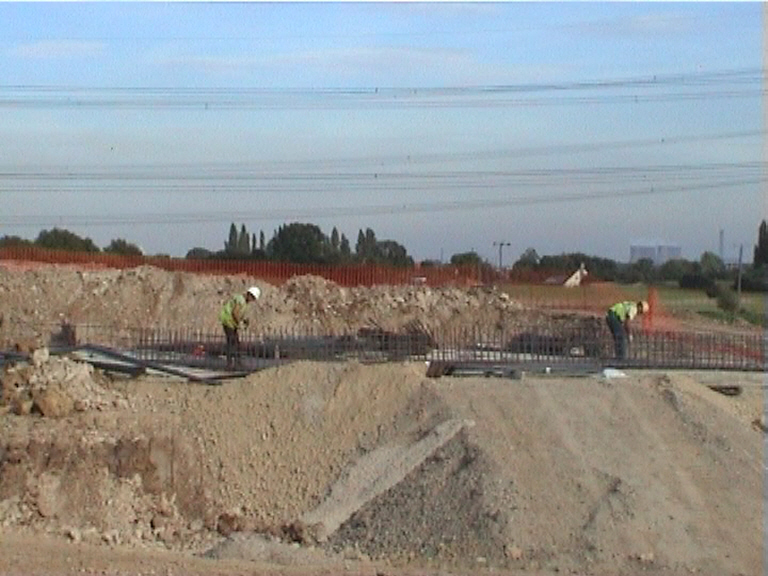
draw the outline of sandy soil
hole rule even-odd
[[[7,413],[2,419],[0,486],[0,569],[5,573],[151,573],[159,567],[185,573],[241,573],[265,564],[278,573],[301,567],[309,575],[341,566],[360,573],[399,573],[410,568],[471,573],[479,569],[555,573],[629,574],[654,569],[666,574],[761,574],[762,515],[762,433],[758,427],[763,410],[762,375],[634,373],[625,378],[455,378],[427,379],[422,364],[377,365],[296,363],[212,387],[147,378],[102,383],[116,400],[111,407],[77,410],[61,418]],[[356,491],[370,493],[335,532],[320,539],[300,520],[328,499],[333,485],[371,455],[380,459],[379,470],[395,467],[403,455],[392,447],[412,447],[447,421],[469,422],[382,493],[374,490],[378,477],[364,477]],[[742,386],[742,395],[728,398],[701,383],[725,382]]]
[[[0,574],[270,574],[312,576],[324,574],[381,575],[502,573],[552,576],[556,574],[763,575],[764,375],[752,373],[636,371],[622,377],[525,374],[522,378],[428,377],[421,362],[382,364],[294,362],[210,387],[170,378],[110,376],[79,362],[38,352],[29,363],[4,368],[0,400]],[[110,272],[104,293],[68,269],[60,279],[67,291],[55,297],[55,271],[0,272],[5,335],[13,339],[35,314],[23,281],[35,280],[43,323],[65,311],[90,322],[94,309],[117,324],[126,319],[104,312],[110,306],[133,304],[135,317],[170,322],[180,311],[193,308],[202,292],[210,299],[250,280],[179,278],[154,271]],[[417,317],[431,297],[447,319],[472,318],[473,307],[483,301],[490,319],[525,313],[520,306],[493,292],[416,291],[389,295],[382,289],[341,300],[367,306],[365,317],[398,324],[393,308]],[[306,322],[307,312],[288,311],[289,292],[312,283],[312,292],[336,289],[310,277],[274,291],[262,303],[264,315],[276,323]],[[323,322],[362,323],[339,302],[337,313],[322,312]],[[713,384],[737,386],[740,393],[729,397],[709,388]],[[140,316],[157,294],[162,305]]]

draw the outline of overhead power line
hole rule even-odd
[[[195,108],[205,110],[335,109],[359,109],[376,108],[389,109],[418,108],[513,107],[582,104],[602,104],[680,102],[704,99],[728,99],[757,97],[765,94],[762,67],[728,70],[579,81],[461,86],[263,88],[241,87],[110,87],[51,85],[0,85],[0,108],[133,109],[182,109]]]
[[[48,216],[38,215],[0,216],[0,225],[37,227],[51,225],[88,225],[92,226],[126,224],[175,225],[209,223],[224,223],[238,220],[257,221],[305,218],[317,219],[356,216],[368,216],[478,210],[530,205],[575,202],[603,199],[618,200],[634,197],[664,195],[697,191],[718,191],[739,186],[759,185],[768,182],[768,175],[735,180],[713,181],[691,185],[673,185],[635,188],[621,191],[566,193],[547,195],[512,196],[505,198],[491,198],[434,202],[424,202],[346,207],[315,207],[311,208],[243,211],[174,213],[168,214],[154,212],[111,215],[93,215],[79,214]]]
[[[636,139],[570,144],[556,144],[541,146],[459,152],[386,155],[312,159],[308,160],[253,160],[233,162],[212,162],[135,164],[61,165],[40,166],[37,162],[33,165],[0,164],[0,180],[88,180],[96,178],[115,180],[166,180],[183,179],[188,181],[215,178],[222,181],[244,179],[258,176],[265,179],[273,179],[298,176],[307,177],[317,174],[322,176],[352,174],[359,176],[382,173],[386,170],[398,169],[421,175],[419,169],[427,165],[445,163],[455,166],[468,162],[474,163],[537,157],[574,155],[609,150],[675,146],[680,144],[710,142],[766,137],[768,130],[743,131]],[[595,171],[638,171],[645,172],[672,169],[684,170],[683,164],[666,168],[657,166],[611,167],[583,169]],[[728,164],[723,163],[708,165],[726,167],[747,166],[751,163]],[[694,166],[689,169],[705,169],[704,165]],[[548,169],[553,173],[559,169]]]
[[[415,191],[477,188],[494,189],[533,186],[539,188],[550,186],[629,183],[680,182],[738,179],[760,176],[768,171],[768,164],[761,162],[717,163],[697,165],[671,165],[618,167],[521,169],[517,170],[487,170],[319,172],[295,172],[265,173],[243,169],[239,171],[202,171],[176,172],[123,170],[119,171],[0,171],[0,192],[39,192],[94,191],[106,194],[115,192],[184,193],[199,191],[212,193],[293,192],[344,192],[363,193],[375,190],[408,190]]]

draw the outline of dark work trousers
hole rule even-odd
[[[240,363],[240,347],[238,331],[236,328],[231,328],[227,326],[223,326],[226,339],[226,352],[227,366],[231,368]]]
[[[612,311],[609,311],[606,317],[606,321],[613,337],[615,355],[616,359],[625,359],[627,354],[627,335],[623,324],[616,314]]]

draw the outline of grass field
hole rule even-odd
[[[683,289],[673,285],[663,285],[657,287],[659,301],[664,310],[671,315],[679,315],[693,312],[706,317],[724,321],[733,320],[733,316],[718,307],[717,299],[708,297],[702,290]],[[766,301],[768,295],[757,293],[742,293],[738,317],[753,324],[766,326]]]
[[[650,295],[649,287],[644,284],[621,285],[609,282],[599,282],[572,288],[566,288],[560,285],[518,284],[505,284],[499,287],[511,297],[527,305],[550,309],[577,310],[599,313],[605,310],[614,303],[623,300],[649,299]],[[731,315],[718,307],[717,299],[708,297],[703,290],[683,289],[674,284],[655,285],[658,314],[674,316],[688,316],[692,313],[720,321],[730,321],[735,320]],[[757,293],[741,293],[741,307],[738,317],[751,323],[768,327],[766,320],[766,302],[768,295]]]

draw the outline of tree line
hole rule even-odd
[[[250,233],[243,223],[239,228],[232,222],[223,250],[211,251],[204,248],[193,248],[187,253],[186,258],[211,259],[265,260],[303,264],[343,265],[356,264],[374,264],[401,267],[411,267],[415,265],[414,259],[408,255],[406,248],[394,240],[379,240],[372,228],[360,229],[354,249],[346,235],[333,228],[330,235],[326,235],[317,225],[306,223],[291,223],[280,226],[274,233],[270,240],[266,241],[264,232],[260,231],[258,236],[254,233]]]
[[[280,226],[268,241],[263,231],[251,234],[243,223],[239,228],[232,222],[222,250],[214,251],[199,247],[193,248],[185,254],[188,259],[222,259],[265,260],[309,264],[337,265],[372,264],[411,268],[416,263],[404,246],[393,240],[379,240],[372,228],[360,229],[354,247],[346,236],[334,227],[328,236],[317,225],[306,223],[291,223]],[[674,282],[685,288],[695,288],[713,291],[718,282],[733,280],[735,287],[745,291],[768,291],[768,224],[764,219],[760,225],[751,265],[744,265],[741,270],[729,269],[718,255],[705,251],[698,260],[674,259],[659,265],[646,258],[629,264],[578,252],[539,256],[535,248],[527,248],[513,264],[512,271],[523,272],[527,270],[570,273],[584,265],[592,277],[623,283],[637,283]],[[121,238],[114,239],[102,249],[91,240],[64,229],[42,230],[33,241],[14,236],[0,236],[0,246],[35,246],[50,249],[90,252],[100,252],[130,256],[142,256],[143,252],[137,245]],[[479,271],[495,268],[475,252],[455,253],[450,259],[450,265],[477,267]],[[440,266],[441,262],[426,260],[419,262],[423,266]]]
[[[18,247],[33,246],[48,249],[95,253],[100,252],[130,256],[142,256],[143,252],[138,246],[123,239],[114,239],[101,250],[90,238],[84,238],[68,230],[55,227],[50,230],[42,230],[33,241],[16,236],[3,235],[0,239],[0,247]]]

